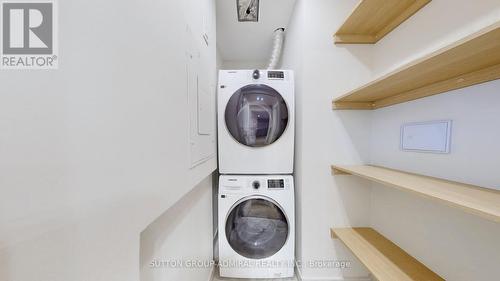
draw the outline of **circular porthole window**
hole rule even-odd
[[[257,84],[255,85],[249,85],[241,88],[234,93],[229,100],[225,110],[225,122],[228,130],[235,140],[244,145],[252,147],[261,147],[269,145],[273,143],[279,139],[285,130],[288,124],[289,115],[288,108],[284,99],[276,90],[266,85]]]
[[[269,257],[275,254],[285,245],[289,232],[289,226],[285,215],[280,207],[270,199],[262,198],[251,198],[243,201],[235,205],[227,218],[225,227],[226,237],[232,249],[242,256],[252,259],[261,259]]]

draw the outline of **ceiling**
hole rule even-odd
[[[259,22],[238,22],[236,4],[236,0],[217,0],[217,46],[223,61],[235,61],[258,62],[267,61],[270,55],[272,44],[272,35],[274,30],[281,27],[286,28],[293,10],[295,0],[260,0]]]

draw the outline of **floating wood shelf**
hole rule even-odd
[[[332,238],[341,240],[367,268],[378,281],[422,281],[445,280],[432,271],[392,242],[371,228],[331,228],[331,234]]]
[[[346,174],[353,175],[405,191],[409,191],[428,198],[433,199],[452,206],[457,207],[469,212],[500,223],[500,191],[434,178],[381,167],[367,165],[351,166],[342,166],[334,165],[332,168],[332,174]]]
[[[349,17],[335,34],[334,37],[336,44],[374,44],[431,1],[432,0],[361,0]]]
[[[500,79],[500,22],[496,23],[449,46],[425,56],[371,82],[338,98],[333,101],[333,109],[375,109],[409,101],[493,80]]]

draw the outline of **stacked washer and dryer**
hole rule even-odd
[[[292,70],[225,70],[219,72],[218,103],[218,142],[219,164],[218,219],[219,270],[222,277],[245,278],[275,278],[292,277],[294,273],[295,211],[293,171],[294,149],[294,79]]]

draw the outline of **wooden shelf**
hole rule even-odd
[[[332,168],[332,174],[350,174],[405,191],[409,191],[430,199],[436,200],[451,206],[457,207],[469,212],[500,223],[500,191],[445,180],[426,176],[419,175],[381,167],[367,165],[351,166],[342,166],[334,165]]]
[[[332,228],[331,231],[332,238],[341,240],[367,268],[378,281],[422,281],[445,280],[432,271],[392,242],[371,228]]]
[[[431,1],[432,0],[362,0],[356,7],[334,36],[334,40],[336,44],[374,44]]]
[[[500,21],[455,43],[399,68],[394,71],[340,97],[333,101],[333,109],[375,109],[409,101],[493,80],[500,78]]]

